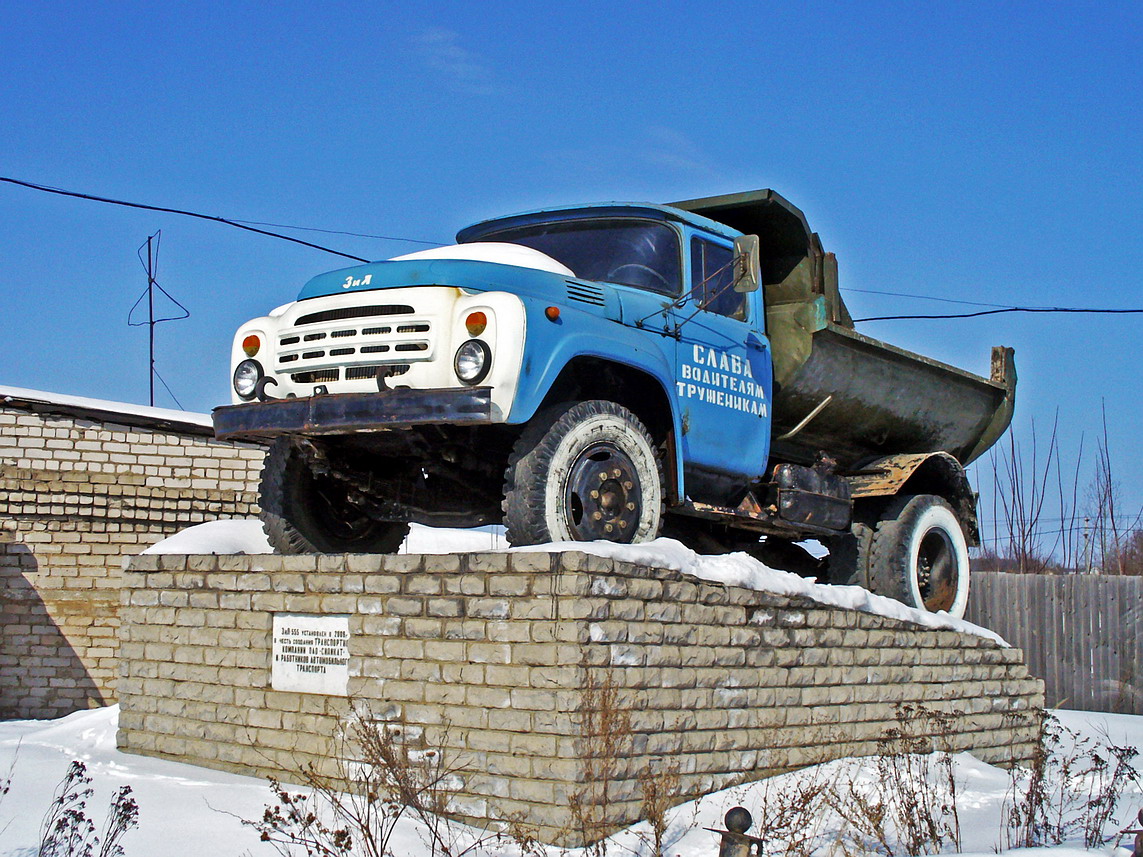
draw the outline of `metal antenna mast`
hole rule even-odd
[[[154,382],[156,376],[178,406],[182,407],[155,367],[155,326],[159,323],[184,319],[190,316],[190,312],[159,284],[156,279],[159,247],[161,240],[161,229],[154,234],[148,237],[145,243],[138,248],[137,254],[147,274],[147,287],[133,305],[128,315],[128,326],[147,326],[149,330],[149,401],[151,406],[155,405]],[[181,315],[155,318],[155,291],[156,287],[164,295],[181,311]],[[134,312],[146,297],[148,314],[146,321],[133,321]],[[144,247],[146,248],[146,259],[142,258]]]

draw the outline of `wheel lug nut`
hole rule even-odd
[[[605,525],[605,531],[609,533],[613,531],[614,529],[613,525],[609,523]]]
[[[617,525],[621,528],[619,529],[624,529],[628,526],[628,522],[624,520],[619,520]]]
[[[597,490],[592,490],[590,493],[590,497],[594,499],[598,499],[600,495],[599,491]]]
[[[632,481],[625,481],[623,484],[624,489],[629,491],[633,489],[634,486]]]
[[[608,475],[606,472],[602,472],[598,474],[598,477],[601,482],[606,481],[607,477],[608,479]]]
[[[622,475],[622,471],[618,468],[616,468],[611,471],[612,476],[617,479]]]
[[[636,504],[633,502],[627,502],[626,505],[627,510],[632,511],[636,510]]]
[[[595,511],[592,516],[594,520],[598,520],[597,521],[602,519],[602,513],[599,511]]]

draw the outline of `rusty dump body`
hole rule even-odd
[[[838,290],[836,257],[823,251],[817,234],[811,232],[802,212],[772,190],[767,190],[673,203],[675,207],[701,214],[747,234],[760,235],[767,332],[772,347],[774,380],[772,459],[810,464],[821,451],[836,459],[843,471],[856,472],[870,462],[892,455],[947,452],[966,465],[987,450],[1007,428],[1013,412],[1016,377],[1011,348],[993,348],[990,378],[985,378],[857,333]]]

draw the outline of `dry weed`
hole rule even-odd
[[[961,835],[954,764],[950,741],[952,730],[951,716],[919,705],[901,704],[896,707],[895,722],[879,742],[879,753],[874,760],[874,782],[867,788],[850,770],[829,793],[831,808],[842,823],[835,843],[845,856],[873,852],[892,857],[903,854],[914,855],[940,853],[948,845],[960,851]]]

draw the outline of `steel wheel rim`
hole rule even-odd
[[[955,548],[948,534],[941,528],[934,527],[925,532],[920,541],[916,563],[916,574],[918,590],[925,609],[931,612],[942,610],[950,610],[955,601],[958,587],[958,574]]]
[[[589,541],[600,540],[631,542],[636,534],[641,515],[641,483],[634,463],[630,457],[612,442],[598,442],[589,446],[578,455],[570,468],[565,490],[565,507],[568,511],[568,526],[575,540]]]

